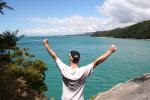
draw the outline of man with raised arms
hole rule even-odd
[[[117,50],[116,46],[115,45],[111,45],[109,49],[101,56],[99,57],[95,60],[89,64],[85,66],[81,67],[78,66],[78,65],[80,58],[80,54],[79,52],[74,50],[70,51],[69,56],[69,60],[70,64],[69,66],[63,63],[61,60],[52,49],[50,46],[49,48],[48,39],[44,39],[43,42],[44,45],[47,50],[52,57],[55,61],[62,75],[63,84],[62,95],[61,99],[64,100],[84,100],[83,93],[83,92],[87,77],[90,76],[93,71],[94,68],[96,68],[96,66],[106,60],[111,54]]]

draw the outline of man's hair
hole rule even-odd
[[[80,58],[80,53],[78,51],[72,50],[70,51],[70,55],[73,59],[73,61],[72,59],[73,63],[78,63]]]

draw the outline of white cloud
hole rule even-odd
[[[106,0],[102,6],[99,6],[97,7],[100,13],[105,15],[115,20],[116,20],[121,23],[135,23],[150,19],[150,0]]]
[[[21,33],[25,33],[27,35],[39,35],[43,36],[48,35],[55,35],[55,33],[58,33],[58,30],[54,29],[42,28],[36,28],[30,29],[32,28],[28,29],[23,29],[19,32]],[[53,33],[51,34],[48,33]]]
[[[35,18],[27,19],[28,22],[32,23],[36,23],[40,26],[37,28],[37,26],[34,30],[34,28],[30,29],[26,29],[22,30],[22,32],[27,33],[52,33],[49,35],[55,35],[53,34],[57,35],[60,34],[58,35],[69,34],[77,34],[86,32],[90,32],[94,31],[99,30],[99,26],[103,23],[104,23],[104,20],[100,19],[101,18],[91,17],[85,17],[78,15],[72,15],[74,16],[70,16],[62,18],[51,17],[45,18]],[[45,27],[47,28],[44,28]]]
[[[35,28],[31,27],[33,28],[22,29],[21,32],[26,33],[29,35],[32,33],[37,33],[33,35],[56,35],[73,34],[77,34],[87,32],[100,31],[107,30],[119,27],[123,27],[129,25],[146,20],[150,19],[150,5],[149,0],[105,0],[105,1],[101,6],[100,4],[97,8],[101,15],[106,16],[105,18],[100,18],[92,16],[86,17],[81,16],[79,15],[75,15],[69,16],[62,18],[55,17],[39,18],[30,18],[26,20],[27,22],[36,24],[36,26]]]
[[[94,17],[85,17],[78,15],[74,15],[72,16],[61,18],[55,18],[51,17],[47,18],[35,18],[27,19],[28,22],[33,23],[38,25],[38,27],[33,28],[23,29],[22,28],[21,33],[26,33],[28,35],[34,35],[32,34],[41,35],[55,35],[74,34],[78,34],[86,32],[92,32],[102,30],[100,31],[105,30],[112,29],[112,28],[120,26],[120,27],[123,26],[127,25],[121,24],[116,21],[115,21],[110,18],[105,19]]]

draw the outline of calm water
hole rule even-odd
[[[48,87],[48,91],[45,93],[49,98],[53,96],[58,100],[60,100],[61,94],[62,83],[61,80],[61,75],[59,71],[56,66],[55,62],[53,60],[49,55],[45,49],[42,44],[42,40],[45,38],[48,38],[49,40],[50,45],[61,59],[67,64],[68,64],[68,54],[71,49],[73,49],[77,50],[81,53],[81,57],[80,66],[82,66],[89,63],[102,54],[106,51],[111,44],[116,44],[118,48],[118,51],[112,55],[110,57],[107,61],[104,62],[95,69],[93,73],[89,78],[86,84],[84,92],[84,97],[85,95],[86,100],[92,96],[98,94],[96,93],[101,92],[109,89],[113,86],[117,84],[139,76],[145,73],[146,73],[150,72],[150,40],[135,40],[123,39],[105,38],[83,37],[73,37],[61,36],[63,37],[26,37],[19,41],[19,46],[23,47],[30,48],[30,52],[36,56],[38,58],[43,60],[48,66],[48,70],[46,73],[46,78],[45,82],[46,82]]]

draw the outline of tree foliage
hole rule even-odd
[[[93,37],[108,37],[123,38],[128,38],[143,39],[150,39],[150,20],[142,22],[141,22],[134,25],[129,26],[124,28],[119,28],[108,31],[98,31],[92,34]]]
[[[2,0],[0,0],[0,12],[3,16],[4,15],[4,11],[3,13],[4,8],[6,8],[12,10],[13,10],[13,8],[7,5],[7,3]]]
[[[6,32],[2,32],[4,33],[0,35],[0,67],[4,66],[5,64],[5,68],[7,72],[11,78],[16,80],[17,79],[21,78],[26,81],[25,82],[27,88],[33,90],[38,91],[38,93],[43,94],[47,89],[47,87],[45,83],[44,82],[45,76],[45,72],[47,69],[47,67],[45,63],[41,60],[36,59],[35,56],[29,53],[29,49],[27,48],[21,48],[17,47],[17,41],[19,41],[23,36],[18,37],[16,36],[18,32],[18,31],[13,32],[9,31],[5,31]],[[0,77],[1,79],[1,75]],[[2,92],[1,90],[0,92]]]

